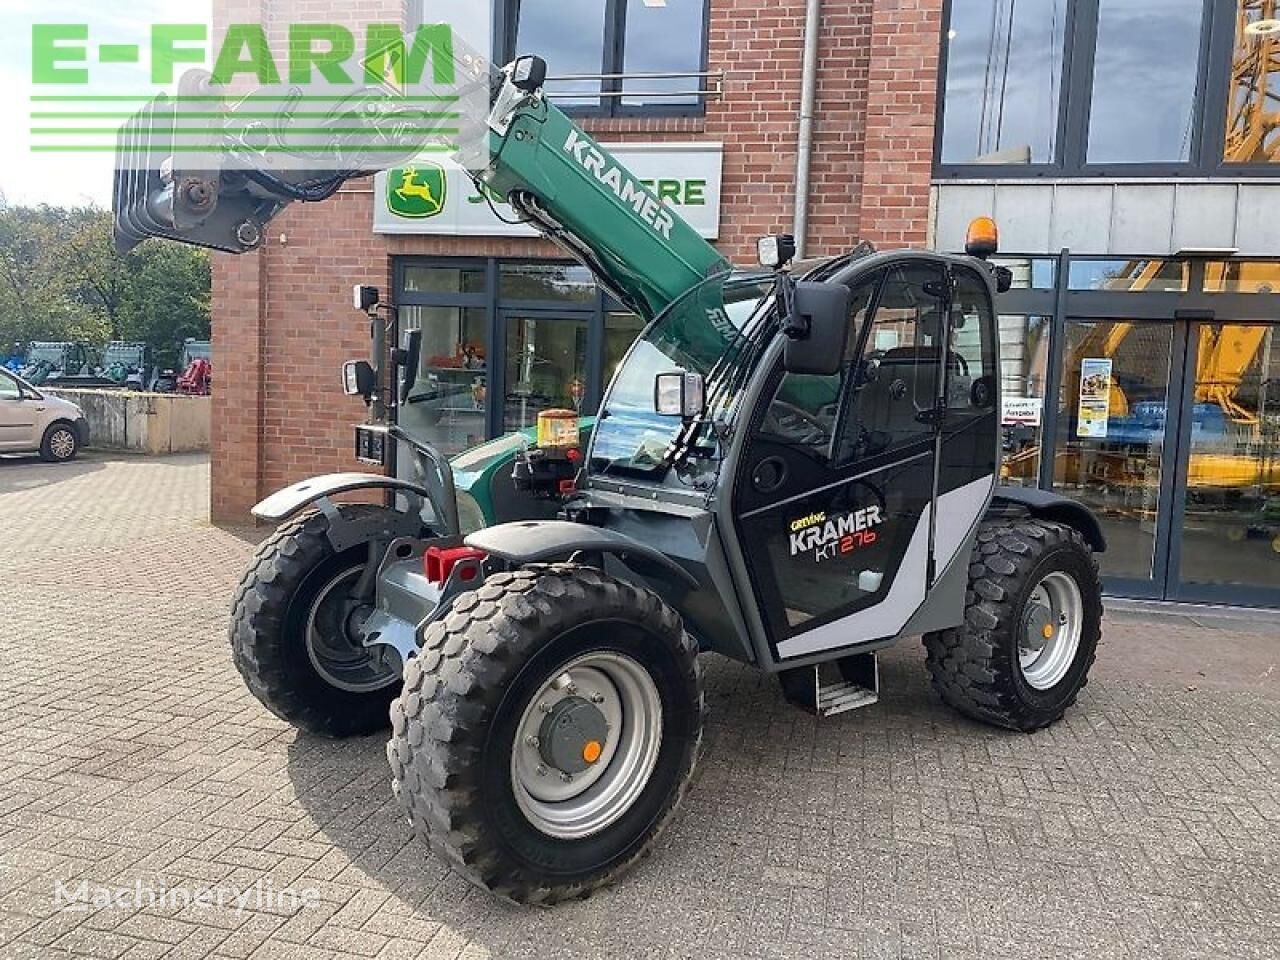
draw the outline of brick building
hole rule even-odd
[[[1018,286],[1001,304],[1008,481],[1057,488],[1090,503],[1103,517],[1114,546],[1103,562],[1109,589],[1135,596],[1280,604],[1280,407],[1280,350],[1271,350],[1280,322],[1280,219],[1266,212],[1280,208],[1280,4],[1275,0],[821,0],[807,254],[837,254],[859,241],[956,249],[972,215],[995,214]],[[400,306],[401,327],[423,329],[427,372],[454,402],[405,408],[402,422],[452,451],[527,424],[539,407],[575,405],[590,413],[637,324],[549,244],[501,222],[463,180],[448,178],[448,198],[430,218],[406,216],[391,198],[405,170],[350,184],[326,204],[293,207],[272,223],[261,251],[245,257],[215,257],[213,516],[241,522],[254,501],[299,477],[352,467],[350,427],[365,411],[338,391],[339,363],[368,352],[367,326],[348,306],[351,285],[375,282]],[[797,0],[495,0],[495,42],[499,53],[534,52],[549,60],[553,97],[643,178],[670,182],[670,196],[692,223],[737,263],[751,264],[757,236],[792,228],[807,4]],[[1086,427],[1076,409],[1085,362],[1106,361],[1114,386],[1103,423]],[[225,16],[279,22],[317,16],[308,0],[226,0]],[[342,8],[357,19],[415,20],[414,0],[365,0]]]
[[[375,206],[382,202],[372,181],[356,181],[324,205],[294,207],[272,223],[262,251],[242,258],[214,258],[214,350],[219,376],[213,443],[213,516],[222,521],[242,520],[259,497],[300,477],[350,466],[351,425],[364,415],[361,406],[340,396],[335,376],[342,360],[367,353],[367,329],[348,307],[350,286],[364,281],[394,291],[398,281],[413,287],[417,262],[448,268],[450,259],[464,258],[470,271],[487,271],[490,257],[510,265],[563,260],[563,253],[542,240],[520,237],[373,232]],[[941,0],[829,0],[824,5],[812,181],[810,254],[837,253],[864,238],[883,244],[920,244],[926,241]],[[707,231],[735,262],[753,263],[755,237],[791,227],[806,4],[801,0],[712,0],[691,19],[699,31],[705,18],[705,71],[699,46],[685,64],[662,72],[710,73],[652,82],[660,90],[723,86],[720,97],[611,98],[584,105],[589,96],[573,97],[588,130],[605,145],[712,145],[710,179],[718,181],[719,219]],[[703,0],[673,0],[670,9],[610,0],[608,15],[663,16],[676,7],[704,7]],[[525,16],[570,17],[570,5],[524,3]],[[575,291],[570,302],[576,316],[588,294]],[[555,54],[542,48],[554,73],[579,71],[556,66]],[[283,20],[289,12],[277,1],[270,15]],[[628,56],[628,72],[648,72]],[[690,16],[682,14],[674,29],[686,27]],[[580,63],[586,49],[568,51]],[[534,22],[529,33],[550,30]]]

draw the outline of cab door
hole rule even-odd
[[[934,555],[957,550],[946,534],[939,543],[940,526],[933,505],[937,483],[957,484],[963,471],[941,470],[939,456],[959,427],[949,423],[947,392],[965,390],[961,377],[949,377],[944,358],[950,358],[952,278],[945,261],[935,258],[913,258],[890,264],[853,284],[850,346],[839,373],[829,378],[773,372],[752,425],[734,491],[737,534],[773,654],[781,662],[897,635],[925,599],[936,574]],[[962,431],[969,438],[979,429],[971,424]]]

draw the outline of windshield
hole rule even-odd
[[[596,430],[590,465],[593,473],[626,474],[651,477],[667,469],[675,442],[688,441],[692,455],[716,456],[716,442],[708,424],[730,419],[735,402],[755,366],[773,328],[767,323],[774,282],[769,278],[737,276],[711,279],[688,293],[655,320],[628,352],[609,389]],[[654,411],[655,376],[674,371],[700,373],[705,378],[708,416],[688,437],[682,437],[683,424],[679,417],[661,416]]]

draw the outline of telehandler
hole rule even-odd
[[[1096,655],[1102,610],[1095,554],[1106,548],[1097,520],[1081,505],[1042,491],[1000,487],[1000,374],[994,293],[1009,277],[987,260],[997,250],[992,223],[978,223],[965,256],[867,248],[815,263],[793,263],[794,243],[785,235],[760,241],[761,270],[739,272],[542,94],[546,63],[524,56],[495,74],[487,123],[492,153],[472,175],[575,256],[648,325],[626,355],[586,436],[573,411],[542,413],[535,436],[504,438],[450,461],[388,420],[398,392],[415,382],[421,343],[411,336],[388,351],[376,290],[357,287],[355,305],[373,317],[374,359],[344,366],[345,389],[370,403],[370,421],[355,428],[359,459],[384,465],[393,447],[412,451],[413,477],[352,472],[310,479],[268,497],[253,514],[280,527],[259,549],[235,596],[230,632],[234,662],[253,694],[273,713],[306,732],[339,737],[373,734],[390,724],[391,785],[413,829],[475,883],[518,902],[549,903],[587,895],[618,877],[653,845],[690,783],[702,738],[705,710],[700,652],[712,651],[778,676],[786,699],[823,716],[871,704],[878,698],[877,652],[903,638],[924,636],[929,673],[940,696],[964,715],[1028,733],[1057,721],[1075,701]],[[116,193],[117,242],[125,249],[153,235],[240,253],[260,244],[265,224],[292,200],[323,200],[351,173],[300,184],[230,168],[211,175],[181,171],[146,136],[159,104],[124,130]],[[337,502],[345,493],[385,490],[385,506]]]

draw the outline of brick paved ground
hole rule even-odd
[[[956,718],[930,695],[916,645],[889,654],[882,668],[886,696],[880,706],[820,724],[792,710],[755,674],[725,662],[708,661],[712,713],[707,753],[683,812],[656,854],[619,886],[583,904],[536,912],[496,902],[463,884],[410,837],[391,804],[380,738],[337,744],[303,737],[265,713],[244,691],[227,658],[225,624],[229,593],[253,544],[203,522],[209,471],[201,458],[94,459],[64,468],[0,458],[0,958],[622,957],[1276,957],[1280,953],[1280,637],[1273,625],[1129,615],[1111,616],[1093,682],[1065,723],[1032,737],[1000,733]],[[55,882],[101,884],[315,890],[317,901],[297,910],[147,907],[59,913],[53,901]]]

